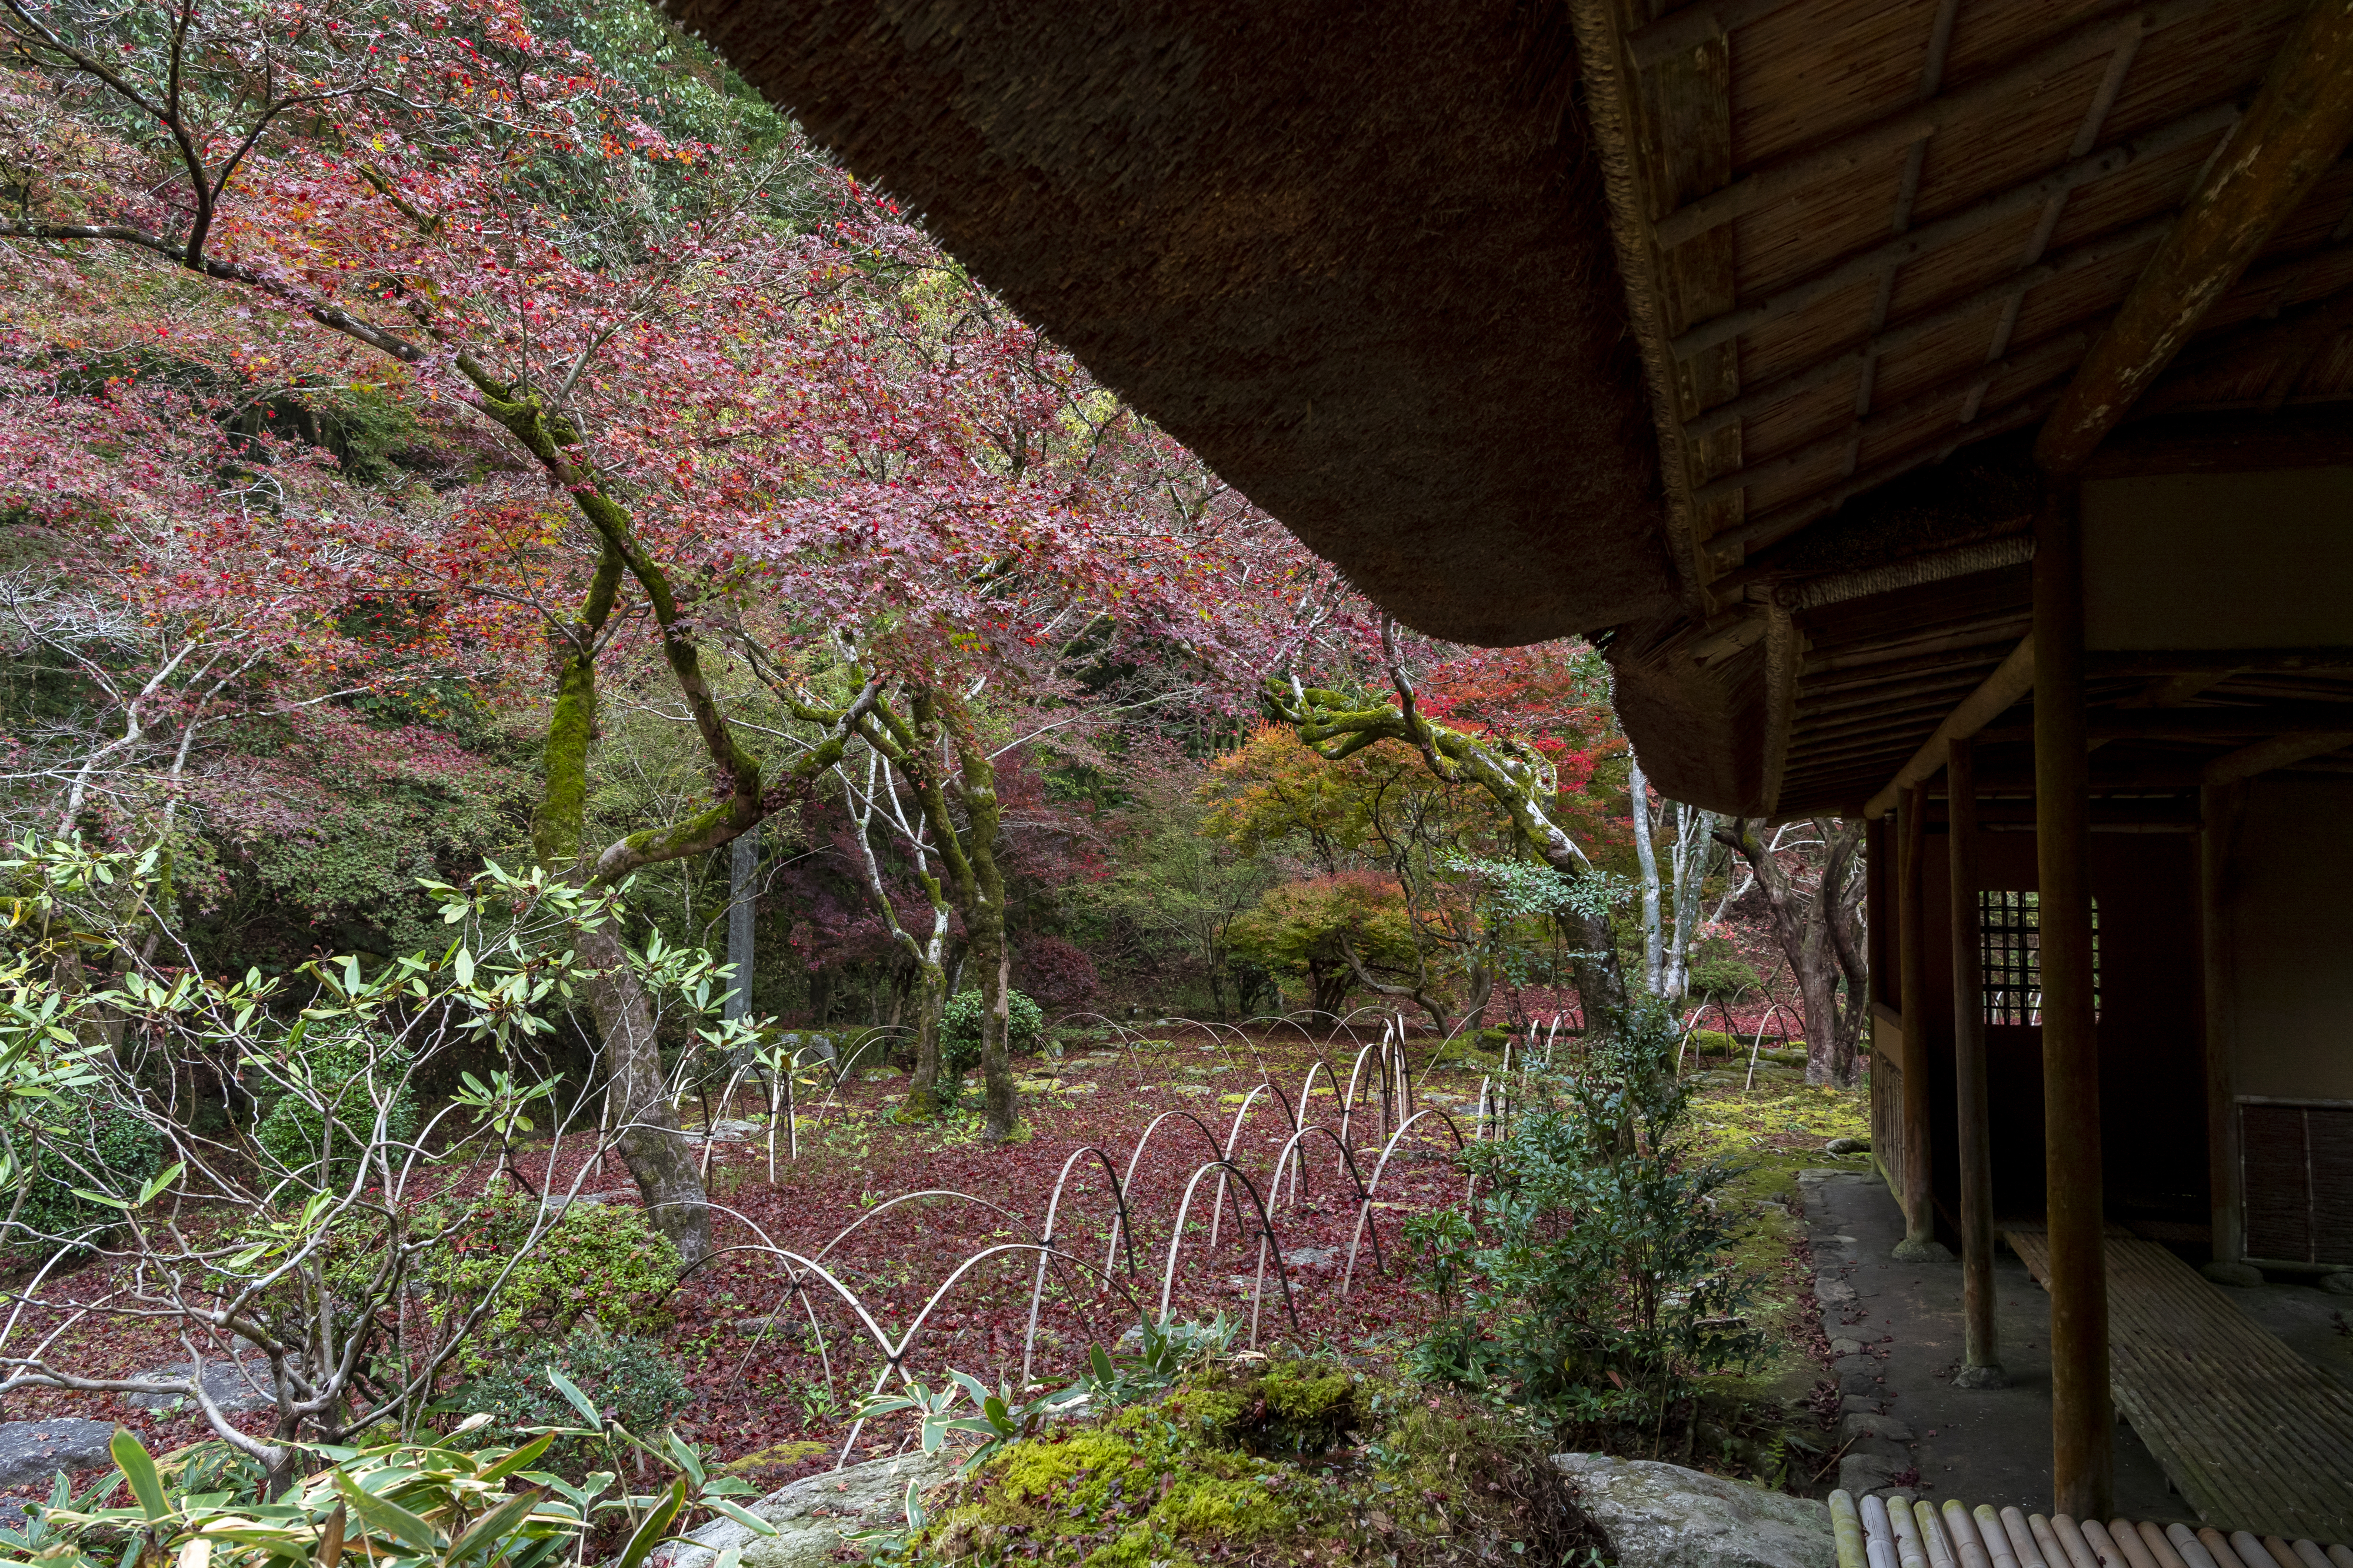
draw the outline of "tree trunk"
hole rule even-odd
[[[982,1135],[986,1142],[999,1143],[1012,1136],[1017,1125],[1017,1104],[1008,1051],[1009,1000],[1009,950],[1006,947],[1000,912],[985,935],[976,933],[974,953],[980,962],[984,1001],[982,1039],[982,1056],[985,1081],[985,1122]]]
[[[713,1248],[708,1205],[693,1153],[680,1127],[662,1069],[650,998],[632,970],[617,936],[609,924],[579,933],[576,948],[582,959],[599,972],[587,989],[591,1007],[605,1044],[607,1073],[611,1082],[618,1152],[638,1184],[650,1223],[677,1247],[682,1265],[691,1268],[709,1258]]]
[[[1861,821],[1841,824],[1820,818],[1814,824],[1825,845],[1821,880],[1811,897],[1796,886],[1760,834],[1761,819],[1736,818],[1716,837],[1746,860],[1765,895],[1773,927],[1799,987],[1808,1041],[1808,1082],[1814,1085],[1852,1088],[1855,1080],[1855,1054],[1868,1006],[1868,987],[1852,923],[1862,884],[1854,870],[1863,829]],[[1841,1006],[1840,980],[1848,980]]]
[[[1638,762],[1630,757],[1629,780],[1632,829],[1640,874],[1645,988],[1651,994],[1663,994],[1665,947],[1662,923],[1662,905],[1659,867],[1653,839],[1647,781]]]
[[[1581,947],[1569,959],[1572,977],[1577,992],[1584,1027],[1588,1039],[1597,1039],[1610,1033],[1611,1020],[1623,1012],[1629,1004],[1628,989],[1610,921],[1605,912],[1573,917]]]
[[[731,1021],[749,1016],[753,969],[755,956],[756,875],[760,830],[756,826],[739,836],[731,846],[727,953],[733,973],[730,989],[723,1003],[723,1017]]]
[[[1714,814],[1680,803],[1675,807],[1676,835],[1672,863],[1672,924],[1667,938],[1661,994],[1679,999],[1688,996],[1691,947],[1700,911],[1700,895],[1715,821]]]
[[[937,1118],[942,1016],[947,1000],[947,976],[942,965],[934,961],[919,963],[918,987],[920,994],[914,1071],[901,1119],[909,1121],[927,1121]]]

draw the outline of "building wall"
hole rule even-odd
[[[2235,973],[2231,1011],[2234,1021],[2233,1089],[2239,1096],[2353,1100],[2353,780],[2322,782],[2257,780],[2251,787],[2232,858],[2225,900]]]
[[[2103,1157],[2108,1209],[2113,1219],[2199,1224],[2208,1214],[2203,1048],[2203,996],[2200,951],[2197,837],[2193,833],[2095,832],[2088,845],[2092,885],[2100,911]],[[1954,1223],[1958,1197],[1947,840],[1938,825],[1926,835],[1924,867],[1926,916],[1925,1016],[1915,1026],[1890,1008],[1873,1031],[1879,1049],[1897,1068],[1926,1071],[1931,1090],[1932,1182],[1942,1230]],[[2040,1217],[2044,1203],[2043,1116],[2040,1027],[1995,1027],[1988,1029],[1989,1128],[1997,1217]],[[2038,879],[2033,833],[1985,832],[1978,855],[1984,888],[2031,889]],[[1874,1127],[1892,1151],[1900,1147],[1898,1075],[1874,1064]],[[1892,877],[1871,914],[1874,929],[1894,930]]]

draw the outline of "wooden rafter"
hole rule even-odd
[[[2155,157],[2211,140],[2236,121],[2240,110],[2235,100],[2207,105],[2137,136],[2070,162],[2036,179],[1997,193],[1937,221],[1844,258],[1783,288],[1764,300],[1698,323],[1674,339],[1670,347],[1680,355],[1736,338],[1810,306],[1837,292],[1876,279],[1891,266],[1904,265],[2044,205],[2050,198],[2105,179]]]
[[[1956,92],[1930,97],[1871,125],[1758,170],[1672,211],[1656,224],[1661,244],[1675,245],[1769,205],[1851,174],[1897,150],[1920,143],[1947,125],[2007,104],[2033,92],[2051,77],[2084,62],[2137,45],[2147,35],[2208,11],[2219,0],[2162,0],[2095,17],[2043,44]]]
[[[2206,785],[2226,784],[2275,770],[2290,767],[2353,745],[2353,729],[2335,733],[2283,735],[2252,744],[2210,762],[2199,772],[2198,782]]]
[[[1750,387],[1741,396],[1698,416],[1688,427],[1693,434],[1705,434],[1715,426],[1763,414],[1793,397],[1854,376],[1867,359],[1894,354],[1932,335],[1995,310],[2007,310],[2039,285],[2088,268],[2102,265],[2155,245],[2172,226],[2169,213],[2084,242],[1956,300],[1925,309],[1895,321],[1856,346]]]
[[[1946,742],[1955,737],[1974,735],[2033,688],[2036,665],[2033,636],[2028,635],[1977,689],[1957,704],[1897,773],[1865,805],[1866,816],[1876,818],[1894,807],[1902,792],[1931,775],[1942,764]]]
[[[2282,49],[2220,157],[2212,160],[2179,223],[2159,246],[2036,441],[2036,461],[2053,475],[2074,475],[2178,353],[2210,309],[2224,296],[2289,213],[2297,206],[2353,139],[2353,0],[2316,0]]]

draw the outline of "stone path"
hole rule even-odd
[[[1831,1338],[1843,1409],[1832,1447],[1847,1441],[1846,1454],[1820,1483],[1842,1485],[1858,1495],[1907,1483],[1921,1494],[2048,1510],[2052,1442],[2047,1298],[2013,1255],[1999,1248],[1996,1262],[1997,1325],[2009,1386],[1993,1390],[1958,1390],[1950,1384],[1963,1349],[1958,1262],[1898,1262],[1889,1255],[1903,1235],[1902,1215],[1891,1194],[1874,1174],[1826,1170],[1803,1173],[1801,1184],[1825,1331]],[[2116,1440],[2116,1508],[2130,1517],[2172,1519],[2189,1514],[2139,1436],[2120,1423]]]

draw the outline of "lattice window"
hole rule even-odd
[[[1979,923],[1983,972],[1984,1020],[1989,1026],[2041,1026],[2042,984],[2040,966],[2039,893],[2030,890],[1980,890]],[[2100,950],[2098,905],[2095,899],[2092,906],[2094,1003],[2095,1016],[2100,1005]]]

